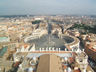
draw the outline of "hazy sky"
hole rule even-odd
[[[93,14],[91,15],[96,15],[96,0],[0,0],[0,15],[16,15],[20,14],[18,15],[23,14],[84,14],[82,15],[86,14],[89,15]]]

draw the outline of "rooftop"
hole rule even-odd
[[[29,54],[25,57],[31,58],[36,57],[40,57],[41,55],[50,54],[54,54],[61,57],[72,57],[72,53],[27,53]]]
[[[37,71],[35,72],[63,72],[61,62],[60,64],[61,60],[60,62],[60,57],[57,56],[52,54],[53,55],[46,54],[41,56],[40,55],[39,65],[38,63]]]

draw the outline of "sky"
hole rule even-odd
[[[40,15],[49,14],[72,14],[76,15],[74,14],[78,15],[76,14],[81,15],[96,15],[96,0],[0,0],[0,15],[22,15],[26,14],[29,15],[27,14],[35,15],[42,14]]]

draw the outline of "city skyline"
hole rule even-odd
[[[0,0],[0,15],[19,15],[30,14],[34,15],[38,14],[36,15],[41,14],[41,15],[46,14],[71,14],[86,15],[96,15],[96,1],[94,0],[14,0],[16,1],[10,0],[5,1],[7,0]]]

